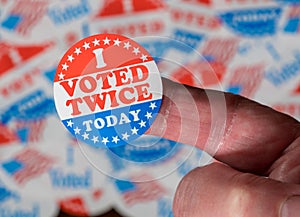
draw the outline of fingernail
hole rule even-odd
[[[290,198],[285,202],[285,203],[282,208],[282,217],[299,217],[300,215],[300,196],[294,196]]]

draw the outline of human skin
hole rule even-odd
[[[238,95],[184,86],[163,78],[164,96],[160,112],[148,133],[154,135],[164,137],[168,139],[195,146],[213,155],[216,161],[209,165],[195,169],[185,176],[179,185],[174,199],[173,208],[175,217],[266,217],[293,217],[300,216],[300,123],[291,117]],[[214,123],[217,119],[224,120],[224,132],[220,131],[221,135],[217,146],[209,147],[207,141],[212,141],[211,134]],[[213,113],[216,109],[211,107],[212,103],[220,111]],[[192,99],[194,103],[189,103]]]

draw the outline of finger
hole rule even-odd
[[[282,183],[274,180],[253,175],[239,172],[223,164],[215,163],[204,167],[195,169],[186,176],[181,182],[177,190],[173,206],[174,213],[175,217],[238,217],[268,216],[269,217],[294,217],[299,216],[300,210],[300,187],[296,185]]]
[[[300,133],[300,125],[296,120],[284,114],[277,112],[272,109],[240,96],[221,92],[188,87],[163,79],[164,93],[172,92],[171,97],[164,97],[160,114],[164,118],[160,118],[154,121],[151,134],[160,136],[186,144],[195,145],[188,143],[189,139],[197,137],[196,146],[206,151],[219,160],[224,162],[237,169],[265,175],[268,170],[275,160],[279,158],[284,151],[297,137]],[[191,114],[191,104],[186,99],[189,93],[192,97],[197,108],[200,123],[195,123],[196,119],[190,118]],[[223,118],[226,119],[224,132],[213,129],[216,125],[212,125]],[[213,147],[207,142],[216,140],[216,133],[213,137],[211,133],[216,131],[220,133],[221,140],[216,142],[221,145],[217,147]],[[178,133],[181,127],[185,129],[186,135],[179,137]],[[182,126],[182,120],[189,117],[189,124]],[[197,125],[200,127],[197,136],[194,132]],[[225,106],[221,103],[225,99]],[[189,91],[183,91],[186,87]],[[213,114],[212,111],[218,111]],[[211,119],[214,115],[215,119]],[[160,132],[164,132],[163,136]],[[176,100],[176,103],[172,103]]]
[[[170,81],[163,78],[163,82],[164,92],[163,99],[160,111],[151,128],[148,133],[154,135],[166,138],[183,143],[193,145],[197,143],[197,139],[196,138],[199,132],[199,126],[200,122],[198,112],[192,96],[187,89],[183,86]],[[185,126],[190,126],[188,129],[182,130]],[[183,105],[188,104],[188,110]],[[173,128],[169,126],[176,126]]]
[[[282,154],[282,156],[278,158],[271,167],[268,173],[270,174],[269,177],[274,179],[277,180],[288,183],[295,183],[300,184],[300,157],[299,159],[300,153],[300,137],[294,141]]]

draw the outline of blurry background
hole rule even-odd
[[[275,1],[267,0],[101,0],[52,0],[0,0],[0,172],[0,217],[20,215],[37,216],[102,216],[144,216],[171,217],[172,197],[181,178],[189,171],[205,162],[206,154],[200,150],[193,150],[188,146],[161,139],[145,138],[144,143],[155,144],[147,149],[124,148],[117,157],[107,150],[94,150],[90,147],[86,147],[89,156],[93,156],[102,173],[95,169],[83,155],[74,138],[65,130],[56,114],[54,105],[52,85],[58,62],[71,45],[89,35],[107,33],[121,34],[132,38],[142,44],[155,59],[163,76],[194,86],[220,90],[240,94],[300,119],[300,3],[296,0]],[[126,157],[135,162],[141,162],[147,156],[150,161],[142,165],[128,164],[118,158]],[[162,168],[173,172],[161,179],[156,179]],[[134,182],[136,176],[155,181],[143,183]],[[183,160],[183,156],[189,156],[187,160]]]

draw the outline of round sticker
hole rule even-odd
[[[121,35],[109,34],[100,34],[88,37],[78,42],[69,49],[62,58],[58,66],[54,81],[54,98],[57,111],[64,125],[77,139],[95,147],[101,147],[105,146],[112,147],[127,144],[144,134],[153,122],[160,108],[162,97],[162,84],[159,71],[155,62],[148,52],[140,45],[134,41]]]

